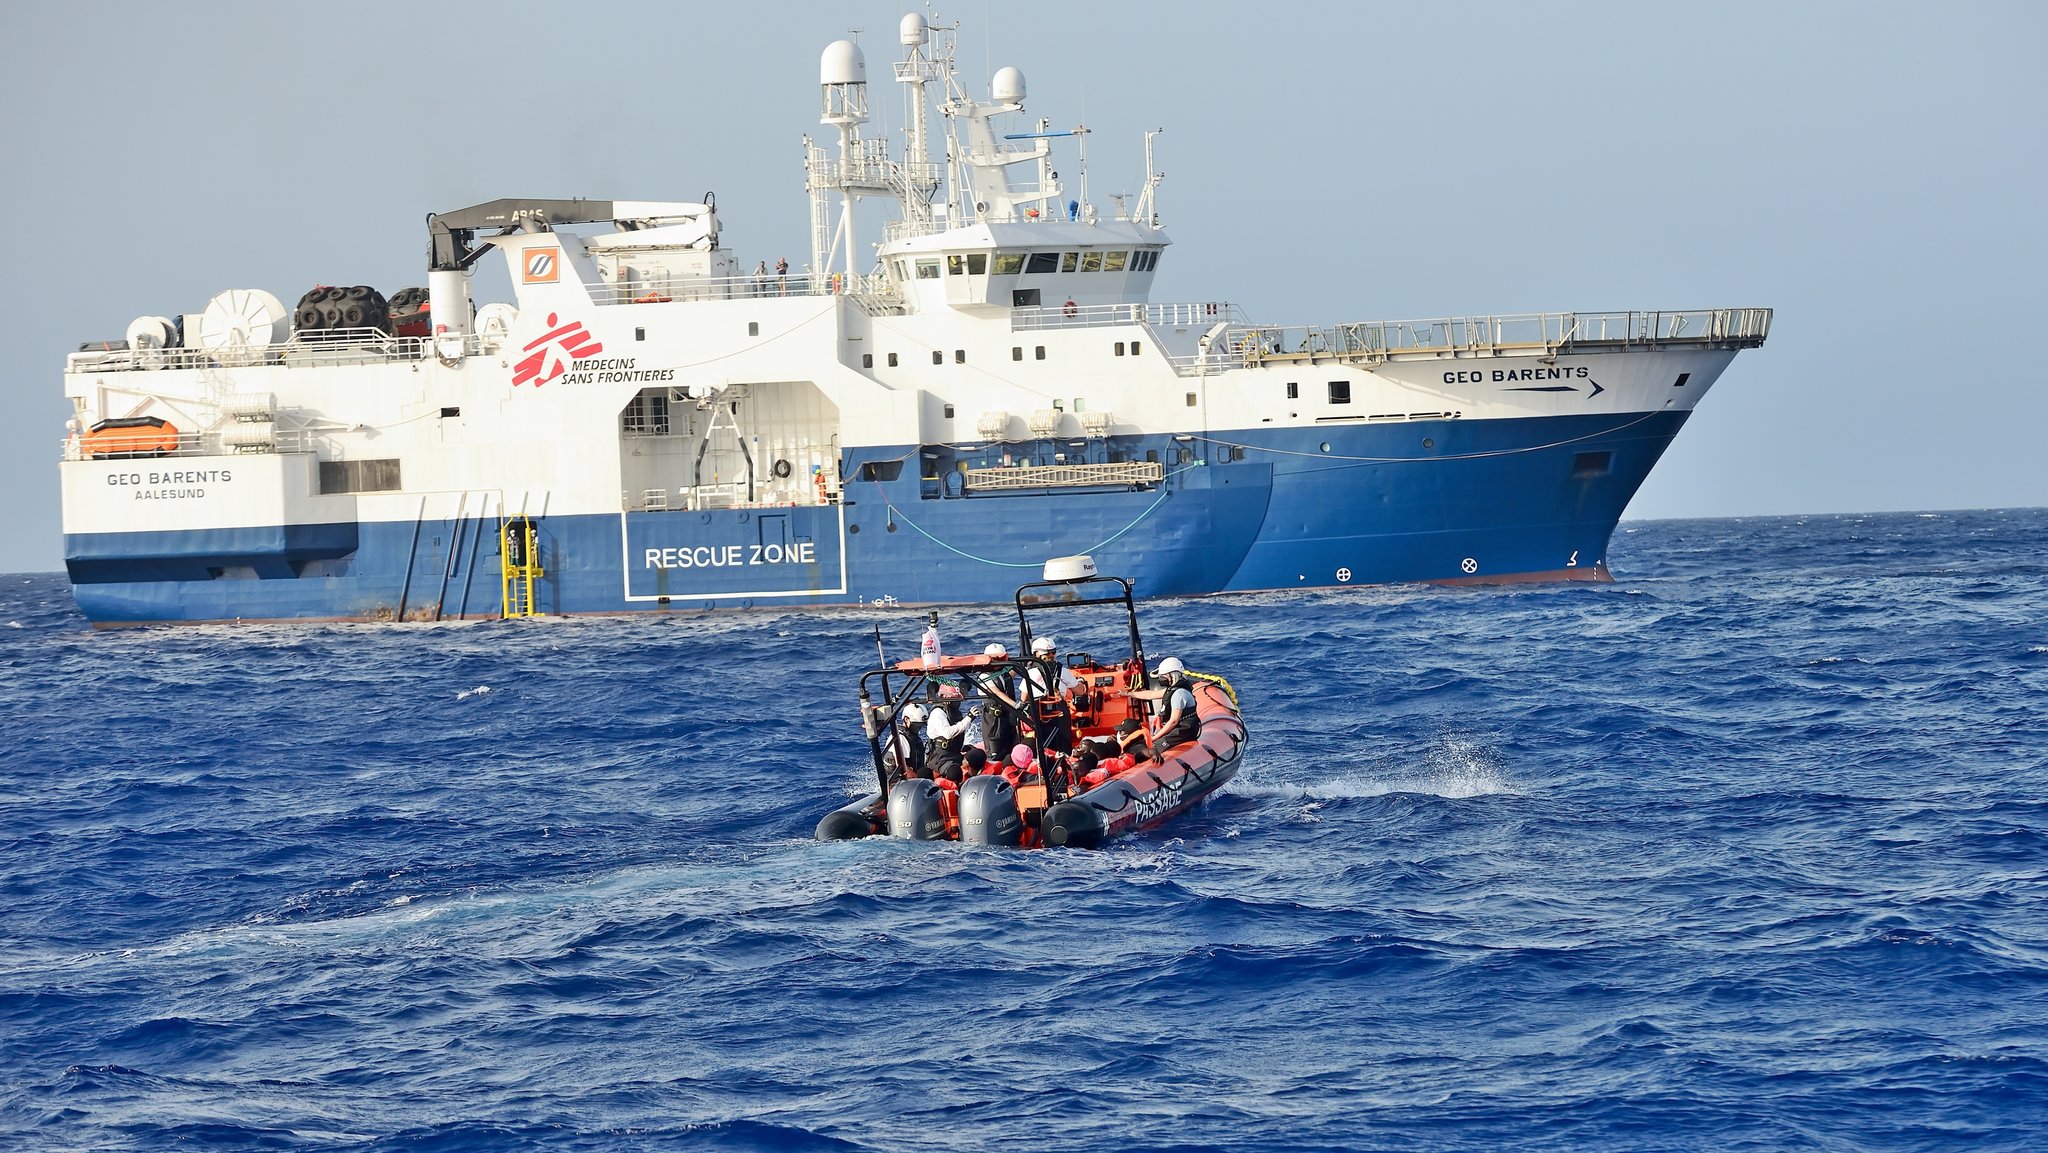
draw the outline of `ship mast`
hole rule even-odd
[[[898,37],[907,57],[894,65],[896,80],[909,88],[910,121],[905,159],[901,170],[902,184],[899,191],[904,219],[915,232],[927,231],[933,220],[931,202],[939,183],[937,173],[929,158],[929,111],[925,85],[944,78],[950,71],[950,50],[933,43],[941,33],[932,29],[923,15],[911,12],[901,19]]]

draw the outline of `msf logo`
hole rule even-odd
[[[559,325],[557,313],[550,313],[545,320],[550,330],[524,346],[527,356],[515,365],[512,380],[514,386],[530,383],[538,387],[555,379],[564,372],[569,362],[578,361],[600,354],[604,349],[579,322]]]

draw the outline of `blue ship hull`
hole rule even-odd
[[[534,587],[537,612],[563,614],[885,603],[1001,603],[1050,556],[1090,552],[1103,570],[1128,575],[1142,597],[1416,581],[1606,579],[1605,550],[1623,509],[1688,415],[1675,411],[1509,420],[1445,420],[1214,433],[1195,445],[1165,437],[1131,446],[1166,463],[1166,480],[1141,488],[962,492],[943,456],[907,446],[847,450],[841,501],[820,505],[549,516],[537,519],[543,574]],[[260,529],[67,535],[67,563],[79,608],[98,625],[235,620],[419,620],[499,617],[503,606],[503,571],[496,518],[283,526]],[[882,481],[857,479],[890,461],[922,462]]]

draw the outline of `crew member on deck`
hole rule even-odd
[[[1033,661],[1025,675],[1026,694],[1033,702],[1036,723],[1040,731],[1040,748],[1063,753],[1071,748],[1072,722],[1069,695],[1081,685],[1076,674],[1060,662],[1055,639],[1042,635],[1031,642]]]
[[[949,776],[956,781],[959,777],[962,750],[968,722],[961,714],[960,690],[957,685],[948,684],[940,687],[938,700],[931,713],[925,729],[926,741],[924,765],[933,777]]]
[[[1020,707],[1013,678],[1005,668],[973,675],[982,695],[979,711],[984,748],[991,758],[1005,757],[1018,738],[1017,711]],[[990,660],[1008,660],[1006,646],[998,642],[987,645],[983,655]]]
[[[1168,691],[1162,702],[1163,718],[1157,735],[1152,743],[1156,754],[1195,739],[1199,730],[1199,723],[1194,696],[1188,685],[1184,666],[1179,659],[1170,657],[1161,661],[1156,674],[1164,681]]]

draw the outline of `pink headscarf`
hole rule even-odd
[[[1028,767],[1032,763],[1033,755],[1030,746],[1026,744],[1020,743],[1014,746],[1010,755],[1010,759],[1013,765],[1020,769]]]

